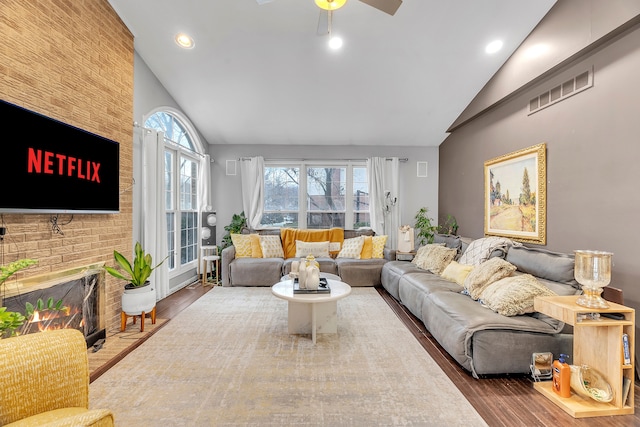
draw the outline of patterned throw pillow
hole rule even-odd
[[[371,258],[378,259],[384,258],[384,251],[385,245],[387,241],[388,235],[382,235],[378,236],[372,236],[372,246],[373,244],[372,254]]]
[[[280,236],[274,235],[260,235],[260,246],[262,250],[263,258],[284,258],[284,253],[281,242]]]
[[[470,265],[461,264],[455,261],[451,261],[447,267],[442,271],[441,277],[445,279],[456,283],[463,286],[466,278],[474,267]]]
[[[232,243],[236,251],[235,258],[245,258],[252,257],[251,238],[249,234],[243,234],[231,233]]]
[[[428,245],[430,246],[425,253],[416,264],[416,266],[422,269],[430,271],[435,274],[441,274],[442,272],[455,257],[457,254],[457,250],[438,245]]]
[[[538,296],[555,296],[556,294],[537,280],[534,276],[527,274],[503,278],[489,285],[482,291],[480,298],[482,303],[494,311],[505,316],[514,316],[534,312],[534,298]]]
[[[508,249],[512,244],[512,240],[505,238],[493,236],[489,237],[477,239],[471,242],[458,261],[462,264],[474,265],[478,265],[489,259],[489,258],[494,250],[501,249],[506,253]]]
[[[345,258],[360,259],[360,255],[364,244],[364,236],[361,236],[353,238],[347,239],[344,240],[342,249],[340,251],[337,257],[340,258]]]
[[[509,276],[516,270],[516,266],[500,258],[494,257],[475,267],[468,275],[464,282],[463,286],[472,298],[475,300],[479,299],[482,292],[488,285],[499,280]]]
[[[320,257],[329,257],[329,241],[319,242],[307,242],[296,240],[296,251],[295,258],[304,258],[309,255],[312,255],[317,258]]]
[[[422,246],[417,249],[416,254],[412,260],[411,262],[417,265],[418,266],[423,263],[426,256],[427,256],[434,246],[444,246],[444,243],[439,243],[437,244],[429,244]]]
[[[264,256],[263,255],[260,242],[260,235],[256,234],[250,234],[251,248],[251,257],[254,258],[261,258]]]

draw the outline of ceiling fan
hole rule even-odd
[[[402,3],[402,0],[358,0],[364,3],[390,15],[394,15]],[[316,5],[322,9],[329,11],[337,10],[345,4],[347,0],[315,0]],[[274,0],[256,0],[258,4],[262,5],[270,2]]]

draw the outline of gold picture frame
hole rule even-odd
[[[546,245],[546,144],[542,143],[489,160],[484,163],[485,196],[484,200],[485,206],[484,231],[485,235],[500,236],[523,242]]]

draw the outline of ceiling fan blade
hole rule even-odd
[[[322,36],[329,34],[329,17],[328,19],[329,12],[326,10],[321,10],[319,16],[317,30],[317,35]]]
[[[390,15],[394,15],[402,3],[402,0],[359,0],[362,2],[373,7]]]

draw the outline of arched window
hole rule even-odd
[[[176,277],[183,273],[196,267],[198,256],[198,207],[199,170],[202,158],[202,148],[195,133],[186,119],[181,118],[179,112],[164,109],[152,113],[145,121],[145,127],[165,133],[165,149],[164,153],[165,165],[165,202],[167,229],[168,262],[170,277]],[[179,287],[183,284],[174,284],[173,288]]]

